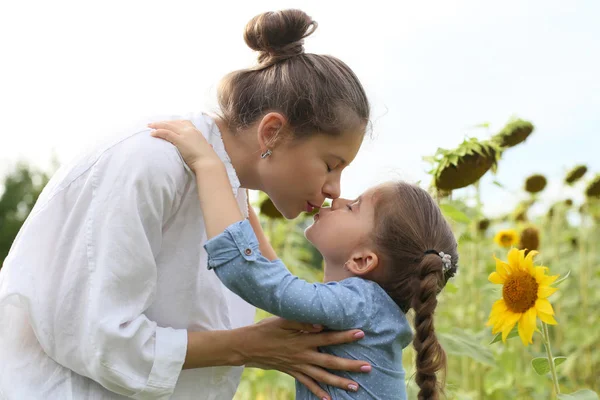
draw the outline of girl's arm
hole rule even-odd
[[[278,258],[276,253],[265,234],[259,221],[258,217],[249,203],[248,204],[249,216],[249,220],[256,235],[258,239],[259,243],[259,247],[261,252],[263,256],[270,260],[274,260]]]
[[[225,232],[208,241],[205,245],[209,259],[209,268],[214,269],[218,277],[228,288],[248,302],[271,313],[291,320],[321,324],[335,330],[350,329],[369,326],[367,315],[372,315],[372,283],[358,278],[347,279],[341,282],[319,283],[310,283],[291,274],[280,260],[270,261],[260,254],[258,241],[248,220],[236,222],[227,228]]]

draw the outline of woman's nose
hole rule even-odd
[[[326,183],[323,187],[322,191],[325,196],[326,197],[332,199],[338,199],[341,193],[340,180],[339,174],[333,181],[326,182]]]

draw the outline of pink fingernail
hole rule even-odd
[[[322,400],[329,400],[325,397],[323,397]]]
[[[364,366],[363,366],[359,369],[363,372],[371,372],[372,368],[370,365],[366,365]]]
[[[363,338],[365,336],[364,332],[360,331],[354,334],[355,339],[356,338]]]
[[[321,329],[322,327],[321,325],[317,324],[313,324],[313,327],[316,329]]]
[[[358,386],[354,384],[350,384],[349,383],[348,388],[353,391],[357,391],[358,390]]]

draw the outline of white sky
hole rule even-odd
[[[214,108],[215,86],[226,72],[254,64],[255,56],[244,44],[242,34],[245,23],[257,13],[291,7],[304,9],[319,22],[319,28],[306,42],[306,51],[333,54],[348,63],[362,80],[373,105],[374,139],[367,142],[342,180],[343,195],[353,197],[372,184],[390,177],[429,181],[421,156],[433,154],[438,147],[454,147],[467,134],[486,138],[487,132],[470,130],[469,126],[490,121],[494,133],[514,114],[533,121],[537,129],[524,145],[507,151],[496,178],[516,194],[526,176],[537,171],[550,177],[547,200],[580,194],[581,188],[565,191],[559,186],[566,170],[576,163],[586,163],[594,173],[600,172],[597,150],[600,140],[600,2],[596,1],[385,1],[278,1],[256,0],[251,2],[151,1],[6,1],[0,2],[0,175],[21,158],[46,167],[53,151],[64,162],[102,138],[148,115],[182,113]],[[491,184],[492,177],[485,177],[483,187],[486,209],[495,213],[511,209],[519,195],[507,193]]]

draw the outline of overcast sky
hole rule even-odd
[[[351,66],[365,85],[373,105],[374,133],[342,180],[343,196],[353,197],[373,183],[392,177],[429,182],[422,156],[433,154],[438,147],[454,147],[467,134],[482,138],[499,130],[513,114],[532,121],[537,129],[524,145],[507,151],[495,178],[508,187],[508,193],[491,184],[492,176],[483,180],[484,201],[488,212],[499,213],[511,209],[521,195],[519,190],[526,175],[539,172],[551,178],[545,201],[571,196],[580,201],[581,187],[564,191],[560,184],[567,169],[578,163],[586,163],[593,173],[600,172],[598,153],[600,121],[600,2],[596,1],[418,1],[262,1],[243,2],[159,1],[5,1],[0,4],[0,175],[18,160],[28,160],[46,169],[53,151],[63,163],[103,137],[147,116],[214,109],[216,84],[226,72],[254,64],[255,56],[242,40],[243,25],[256,13],[290,7],[303,9],[320,23],[316,33],[306,40],[306,51],[336,55]],[[468,128],[483,122],[491,123],[490,132]]]

